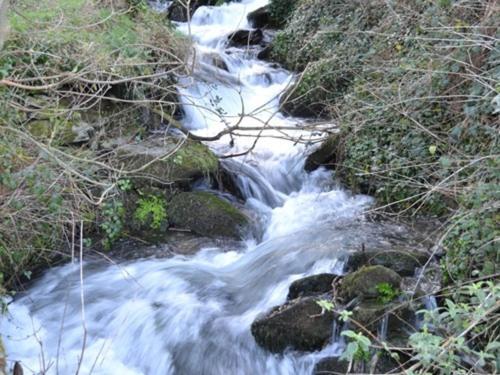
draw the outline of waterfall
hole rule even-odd
[[[215,152],[222,155],[244,153],[223,163],[232,176],[248,208],[261,218],[263,240],[254,239],[237,248],[231,246],[207,247],[191,257],[180,255],[162,259],[143,259],[110,263],[103,259],[53,268],[10,304],[8,316],[1,321],[1,329],[10,361],[21,361],[26,374],[91,374],[150,375],[309,374],[319,356],[339,355],[346,344],[338,326],[334,327],[334,340],[324,351],[309,354],[289,352],[281,356],[271,355],[257,346],[250,332],[250,325],[257,315],[285,301],[288,287],[293,280],[315,273],[340,271],[346,250],[360,248],[362,243],[383,244],[383,229],[376,224],[363,221],[363,211],[373,202],[370,197],[349,194],[334,183],[330,172],[322,169],[309,173],[303,171],[305,145],[297,140],[310,139],[313,135],[303,130],[303,120],[286,117],[279,112],[279,94],[295,79],[291,73],[256,58],[256,50],[227,46],[227,38],[234,30],[251,28],[246,19],[248,13],[267,4],[268,0],[244,0],[213,7],[200,7],[193,16],[191,25],[178,24],[178,29],[192,37],[196,50],[193,75],[178,78],[178,89],[183,107],[185,126],[197,135],[212,136],[234,124],[247,129],[208,144]],[[213,65],[214,56],[224,62],[225,70]]]

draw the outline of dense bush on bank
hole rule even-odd
[[[443,223],[435,250],[440,254],[444,280],[452,289],[463,290],[461,286],[475,280],[498,280],[500,268],[499,236],[499,186],[500,178],[499,140],[500,86],[499,9],[496,1],[383,1],[303,0],[296,2],[292,14],[285,0],[271,0],[273,9],[283,9],[281,22],[284,26],[272,43],[271,58],[300,74],[295,84],[282,95],[282,109],[293,115],[334,119],[341,129],[340,135],[333,135],[327,144],[336,146],[334,151],[323,148],[309,159],[313,165],[324,164],[335,169],[337,177],[352,190],[376,196],[380,210],[393,215],[425,215],[438,217]],[[493,312],[497,296],[492,284],[477,286],[493,305],[488,311],[482,310],[487,301],[478,303],[476,291],[453,294],[442,311],[442,317],[449,317],[454,301],[462,304],[457,309],[464,317],[479,311],[486,313],[482,319],[498,319]],[[475,350],[492,349],[499,338],[489,332],[486,324],[471,335],[457,327],[443,335],[464,335]],[[444,359],[442,352],[435,358],[421,340],[416,345],[436,371],[447,371],[437,362]],[[446,340],[453,342],[453,352],[464,356],[468,346],[457,343],[451,336]],[[462,367],[450,358],[446,365]],[[439,344],[444,341],[432,335]]]

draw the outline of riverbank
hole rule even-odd
[[[201,207],[167,207],[182,191],[189,191],[194,181],[205,178],[213,185],[220,181],[219,163],[216,156],[205,145],[168,130],[177,126],[181,113],[176,84],[178,77],[189,74],[185,61],[191,47],[188,39],[177,32],[167,17],[152,10],[143,3],[121,1],[99,4],[82,1],[27,1],[13,3],[8,14],[10,30],[0,56],[0,203],[0,273],[5,291],[22,289],[24,284],[49,266],[73,259],[82,251],[89,255],[108,251],[118,240],[127,239],[149,244],[164,241],[169,235],[168,228],[177,225],[186,230],[193,229],[184,216]],[[206,194],[211,200],[204,203],[207,219],[238,219],[239,226],[246,223],[246,217],[222,199]],[[237,230],[227,223],[222,227],[202,230],[204,236],[237,235]]]

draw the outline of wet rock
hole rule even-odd
[[[201,6],[216,5],[218,1],[216,0],[191,0],[188,8],[186,5],[187,2],[184,0],[174,0],[170,6],[167,11],[167,15],[170,20],[178,22],[187,22],[192,16],[197,9]]]
[[[263,32],[259,29],[254,30],[239,30],[233,33],[228,36],[229,46],[242,46],[255,45],[261,43],[263,40]]]
[[[113,161],[116,167],[129,171],[137,171],[134,175],[134,181],[147,181],[156,185],[162,185],[174,182],[188,184],[201,177],[216,173],[218,169],[218,159],[205,145],[194,141],[186,141],[179,145],[179,140],[173,138],[164,140],[152,139],[134,143],[127,143],[120,139],[107,142],[106,147],[114,148],[116,156]]]
[[[266,5],[253,11],[248,14],[247,18],[252,27],[257,28],[262,28],[270,26],[272,27],[271,22],[272,24],[272,19],[270,14],[269,5]]]
[[[257,58],[260,60],[269,60],[271,55],[272,48],[269,45],[265,47],[257,54]]]
[[[341,296],[347,299],[352,299],[357,297],[361,300],[368,299],[375,299],[379,296],[379,292],[376,287],[381,284],[386,283],[396,290],[398,289],[402,279],[397,273],[383,266],[368,266],[362,268],[355,272],[344,277],[341,285],[340,292]]]
[[[295,299],[299,297],[313,296],[327,293],[332,290],[332,284],[334,280],[337,276],[333,274],[324,273],[324,274],[313,275],[308,277],[297,280],[292,283],[289,288],[289,292],[287,298],[289,300]]]
[[[351,254],[346,265],[348,271],[354,271],[363,266],[370,265],[378,265],[386,267],[396,272],[402,276],[413,276],[416,269],[421,267],[426,264],[429,256],[424,253],[408,249],[396,250],[386,250],[378,251],[378,250],[358,252]]]
[[[401,368],[397,361],[384,352],[379,354],[377,360],[376,358],[375,370],[374,372],[378,374],[398,374],[402,373]],[[402,363],[403,363],[407,360],[403,360]]]
[[[414,331],[415,321],[415,312],[407,302],[394,302],[386,304],[382,304],[375,301],[364,301],[352,309],[352,319],[374,334],[380,336],[385,336],[385,340],[396,346],[406,346],[409,335]],[[388,320],[385,328],[381,325],[384,319]],[[381,332],[382,328],[387,331]]]
[[[330,168],[334,168],[337,161],[337,154],[339,150],[340,140],[339,134],[331,134],[321,145],[321,146],[311,153],[306,159],[304,169],[309,172],[314,170],[321,166],[325,166]]]
[[[313,375],[341,374],[346,374],[348,370],[349,364],[347,361],[343,361],[338,358],[340,357],[327,357],[320,360],[315,366],[313,371]]]
[[[182,229],[187,229],[193,232],[204,236],[213,237],[225,237],[242,239],[249,226],[249,219],[235,207],[228,202],[214,195],[207,192],[184,192],[174,196],[168,205],[168,214],[169,222],[176,227]]]
[[[282,306],[276,308],[266,315],[255,320],[252,324],[251,331],[258,345],[274,353],[281,353],[288,348],[301,351],[312,351],[319,350],[330,340],[332,333],[332,325],[334,320],[334,316],[333,312],[322,312],[321,307],[316,303],[320,298],[312,297],[302,299],[298,299]]]

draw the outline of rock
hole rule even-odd
[[[54,123],[48,120],[33,120],[28,125],[28,130],[34,137],[45,140],[51,138],[55,139],[59,145],[67,146],[72,145],[81,145],[90,141],[94,135],[95,130],[92,126],[85,122],[76,120],[70,120],[63,122],[56,126]]]
[[[322,274],[314,275],[294,281],[289,288],[289,292],[287,298],[289,300],[295,299],[299,297],[312,296],[324,294],[330,292],[332,289],[332,284],[334,280],[337,276],[333,274],[324,273]]]
[[[126,143],[121,139],[114,140],[107,143],[107,147],[115,148],[116,157],[113,161],[116,166],[128,171],[139,170],[134,176],[134,180],[141,181],[147,181],[153,184],[162,185],[169,183],[176,182],[181,184],[186,183],[190,183],[197,179],[217,172],[218,168],[218,159],[206,146],[199,142],[189,140],[184,142],[179,148],[179,140],[173,138],[162,141],[155,139],[146,140],[136,143]]]
[[[394,302],[386,304],[381,304],[375,301],[364,301],[352,309],[352,319],[360,324],[375,335],[380,335],[381,324],[385,316],[387,320],[387,328],[385,340],[396,346],[406,346],[409,335],[412,333],[412,328],[414,325],[415,312],[409,303]]]
[[[338,358],[340,357],[327,357],[320,360],[315,366],[313,371],[313,375],[317,375],[340,374],[346,374],[348,370],[349,364],[347,361],[343,361]]]
[[[170,20],[178,22],[187,22],[191,18],[194,13],[200,6],[215,5],[217,4],[218,0],[192,0],[189,4],[189,13],[185,0],[174,0],[170,6],[167,11],[167,16]]]
[[[253,11],[248,14],[247,18],[252,27],[257,28],[262,28],[266,27],[271,26],[272,21],[269,8],[269,4]]]
[[[270,56],[272,49],[269,45],[265,47],[257,54],[257,58],[260,60],[269,60],[271,55]]]
[[[378,265],[386,267],[396,272],[402,276],[413,276],[416,269],[423,266],[428,261],[428,255],[421,252],[415,251],[408,249],[404,249],[400,250],[376,250],[352,253],[349,257],[346,267],[348,271],[354,271],[363,266],[370,265]]]
[[[214,237],[243,238],[245,231],[249,225],[249,219],[235,207],[228,202],[208,192],[185,192],[176,195],[172,198],[167,207],[169,222],[176,227],[183,229],[188,229],[195,233],[205,236]]]
[[[354,78],[351,72],[338,68],[335,59],[322,59],[309,64],[306,68],[299,79],[284,92],[280,99],[280,106],[287,114],[297,117],[332,118],[329,113],[332,103],[336,99],[342,97]],[[275,60],[274,48],[270,56]]]
[[[340,289],[340,295],[348,300],[358,297],[362,300],[367,299],[374,299],[379,297],[379,291],[377,290],[377,286],[383,283],[389,284],[394,290],[398,290],[402,279],[397,273],[383,266],[366,266],[368,267],[363,267],[357,271],[344,277]]]
[[[274,353],[281,353],[288,348],[301,351],[312,351],[319,350],[330,341],[332,333],[332,327],[334,320],[334,316],[333,312],[322,312],[321,307],[316,303],[320,298],[312,297],[307,298],[298,299],[282,306],[276,308],[266,315],[255,320],[251,326],[251,331],[258,345]]]
[[[321,145],[306,158],[304,169],[309,172],[314,170],[321,166],[325,166],[330,168],[334,168],[337,161],[337,155],[339,147],[340,139],[339,134],[331,134]]]
[[[259,29],[254,30],[239,30],[234,32],[228,36],[229,46],[242,46],[255,45],[261,43],[263,39],[263,32]]]
[[[226,71],[229,71],[229,69],[226,63],[219,54],[213,54],[212,59],[212,65],[218,68],[219,69]]]

